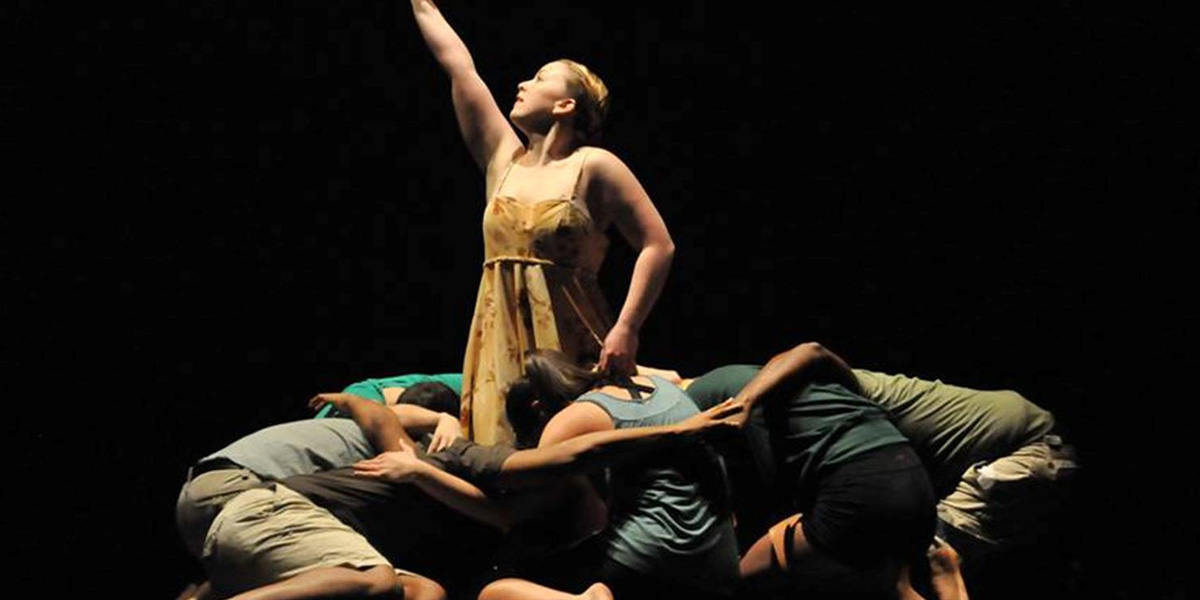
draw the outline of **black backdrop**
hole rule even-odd
[[[1003,3],[946,8],[797,5],[789,17],[764,4],[677,3],[446,2],[443,9],[473,50],[478,68],[506,110],[519,82],[553,57],[570,56],[606,77],[614,99],[604,144],[629,163],[660,209],[679,247],[669,282],[641,336],[640,361],[695,373],[726,362],[759,361],[799,340],[818,339],[858,365],[986,387],[1016,388],[1055,413],[1084,451],[1089,471],[1066,575],[1040,573],[1029,589],[1123,597],[1185,592],[1181,558],[1158,554],[1165,544],[1191,538],[1176,518],[1196,497],[1177,424],[1190,394],[1157,386],[1179,374],[1162,363],[1191,338],[1196,312],[1184,289],[1194,274],[1196,252],[1181,233],[1196,219],[1196,24],[1185,12],[1153,5],[1128,13],[1100,13],[1071,0],[1018,9]],[[481,263],[482,180],[459,141],[445,80],[424,48],[404,3],[206,0],[141,8],[94,6],[36,18],[20,4],[11,11],[4,143],[14,179],[36,184],[15,194],[4,218],[9,432],[16,468],[4,494],[13,554],[29,564],[16,578],[87,591],[126,585],[136,595],[173,593],[196,572],[173,537],[171,511],[184,468],[198,456],[263,425],[306,416],[305,398],[367,376],[459,370]],[[615,242],[601,280],[615,306],[624,296],[633,253]],[[1148,496],[1166,474],[1171,494]]]

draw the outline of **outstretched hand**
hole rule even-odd
[[[411,481],[421,469],[429,466],[418,458],[413,448],[403,445],[401,450],[383,453],[372,458],[360,461],[353,465],[355,475],[395,482],[404,482]]]

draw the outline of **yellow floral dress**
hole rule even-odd
[[[513,443],[513,434],[505,413],[504,393],[508,385],[522,374],[522,356],[528,349],[549,348],[561,350],[580,362],[596,360],[611,323],[608,307],[595,279],[607,249],[608,237],[596,229],[585,203],[578,196],[579,180],[588,151],[580,149],[565,160],[574,170],[574,185],[558,196],[529,198],[505,194],[505,185],[516,161],[508,166],[485,210],[483,221],[485,260],[463,365],[462,425],[471,439],[484,444]]]

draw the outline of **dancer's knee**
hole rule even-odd
[[[446,600],[447,594],[444,588],[437,582],[429,578],[414,574],[408,574],[406,573],[399,576],[403,589],[403,596],[405,600]]]
[[[393,568],[388,565],[379,565],[360,572],[362,577],[363,589],[363,595],[368,598],[382,600],[403,600],[408,597],[405,587]]]

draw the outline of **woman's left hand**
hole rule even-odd
[[[617,324],[610,331],[606,337],[600,356],[599,368],[617,376],[633,376],[636,372],[636,357],[638,346],[638,334],[627,327]]]

